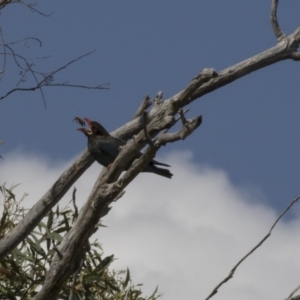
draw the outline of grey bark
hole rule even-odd
[[[188,137],[201,123],[203,117],[199,116],[187,121],[180,112],[181,108],[185,106],[204,95],[232,82],[252,72],[286,59],[300,60],[300,54],[297,50],[300,43],[300,27],[289,36],[285,36],[278,25],[276,13],[278,1],[273,0],[271,10],[271,21],[274,32],[279,42],[273,47],[265,51],[224,70],[218,73],[212,69],[205,69],[196,76],[186,88],[167,100],[163,101],[161,92],[156,98],[153,106],[147,115],[147,124],[145,124],[145,115],[143,111],[151,104],[146,97],[132,120],[111,134],[115,136],[127,140],[137,134],[135,138],[124,146],[111,168],[99,176],[85,205],[80,212],[77,220],[73,227],[65,237],[58,250],[60,254],[55,256],[52,262],[43,287],[34,299],[55,299],[57,296],[64,281],[77,270],[78,265],[86,251],[86,246],[89,238],[95,231],[100,218],[106,215],[110,209],[109,204],[124,193],[125,188],[138,174],[142,169],[154,156],[161,146]],[[65,171],[49,190],[34,206],[16,227],[0,241],[0,260],[21,242],[64,195],[75,182],[94,161],[86,149],[72,166]],[[135,161],[127,172],[120,178],[121,172],[137,151],[143,148],[148,143],[145,154]],[[166,133],[176,122],[174,116],[179,113],[183,124],[182,129],[175,133]]]

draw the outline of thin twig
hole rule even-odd
[[[27,59],[19,54],[15,53],[15,52],[12,47],[7,44],[4,46],[12,53],[6,53],[7,55],[11,55],[13,58],[15,62],[15,63],[21,70],[25,71],[28,69],[24,67],[19,63],[18,58],[22,60],[23,60],[26,65],[26,66],[30,65]]]
[[[5,43],[3,35],[2,28],[0,28],[0,37],[3,44],[3,67],[0,74],[0,81],[1,81],[5,72],[6,66],[6,52]]]
[[[15,53],[14,53],[13,49],[6,45],[7,48],[11,51],[11,55],[13,55],[15,61],[19,68],[26,72],[30,72],[36,81],[36,85],[26,88],[17,87],[12,89],[2,96],[0,98],[2,100],[11,94],[17,91],[34,91],[38,89],[41,91],[43,100],[46,106],[44,94],[42,88],[47,86],[49,87],[53,86],[70,87],[74,87],[88,89],[110,89],[107,87],[108,83],[100,85],[94,86],[90,86],[80,85],[65,83],[51,83],[55,74],[81,59],[95,52],[96,50],[91,51],[74,59],[63,66],[51,72],[46,75],[43,73],[38,72],[33,70],[31,66],[25,58]],[[17,57],[21,59],[26,63],[26,68],[22,67],[17,60]],[[40,81],[38,81],[37,74],[43,76],[43,79]]]
[[[181,116],[178,116],[176,117],[175,118],[174,126],[181,118]],[[170,128],[166,128],[161,134],[161,135],[169,131]],[[190,109],[184,109],[186,110],[182,110],[184,111],[182,112],[184,116],[189,110]]]
[[[110,85],[111,84],[107,83],[99,85],[93,86],[80,85],[74,84],[62,83],[59,83],[55,84],[47,84],[42,86],[53,87],[55,86],[60,87],[72,87],[86,89],[109,89],[108,85]]]
[[[184,124],[180,130],[174,133],[167,133],[161,134],[158,138],[157,137],[156,144],[165,145],[168,143],[172,143],[177,141],[179,140],[183,140],[188,136],[197,128],[202,124],[202,115],[201,115],[191,119],[190,119]]]
[[[40,82],[40,86],[42,84],[48,79],[60,71],[66,68],[70,65],[85,57],[90,55],[95,52],[96,52],[96,48],[95,50],[93,50],[74,59],[69,62],[65,65],[50,73],[45,79]]]
[[[185,118],[183,110],[180,108],[179,111],[180,118],[182,122],[183,126],[186,126],[187,122],[186,118]]]
[[[271,8],[271,12],[270,16],[271,20],[271,24],[275,35],[276,36],[278,41],[279,41],[286,36],[285,35],[281,30],[277,19],[277,12],[278,0],[272,0]]]
[[[50,13],[51,14],[46,14],[33,7],[36,4],[34,3],[25,3],[24,1],[20,0],[3,0],[1,1],[0,2],[0,10],[6,6],[6,5],[11,4],[20,4],[37,13],[43,16],[47,17],[51,16],[54,12]]]
[[[5,44],[6,45],[13,45],[15,44],[20,45],[21,42],[22,42],[30,40],[34,40],[38,42],[40,47],[42,47],[42,41],[39,39],[35,37],[27,37],[29,38],[25,38],[20,40],[15,41]],[[21,45],[21,46],[25,46],[23,45]]]
[[[74,211],[75,219],[77,219],[78,213],[78,208],[76,204],[76,192],[77,190],[75,186],[74,187],[72,195],[72,200],[75,212]]]
[[[279,216],[274,223],[270,229],[267,235],[252,249],[236,264],[230,272],[228,276],[219,283],[213,290],[205,300],[207,300],[214,296],[218,291],[218,290],[221,286],[232,278],[236,270],[243,261],[249,256],[258,248],[260,247],[271,234],[274,228],[282,217],[286,214],[286,213],[300,198],[300,196],[299,196],[295,198],[288,206]]]
[[[17,85],[17,88],[19,85],[25,77],[28,71],[29,72],[31,73],[33,77],[35,82],[36,82],[37,86],[39,85],[39,82],[37,77],[38,73],[39,75],[43,75],[42,73],[34,71],[32,68],[32,64],[30,64],[26,58],[20,55],[15,53],[14,51],[10,46],[6,45],[6,49],[7,48],[11,51],[11,55],[12,55],[16,64],[20,69],[24,71],[24,72]],[[44,105],[45,109],[46,107],[46,102],[43,90],[42,91],[41,86],[36,88],[40,90]],[[23,68],[19,63],[17,59],[18,58],[22,59],[25,63],[26,64],[26,68]]]
[[[145,95],[140,106],[137,110],[132,119],[132,120],[138,117],[143,114],[143,111],[147,109],[152,105],[152,101],[151,101],[149,96],[147,95]]]
[[[35,4],[30,4],[30,3],[28,4],[20,0],[19,0],[15,3],[19,3],[23,5],[29,9],[45,17],[47,17],[51,16],[54,12],[54,10],[52,13],[48,14],[43,13],[32,6]]]

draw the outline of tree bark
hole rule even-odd
[[[134,115],[134,119],[112,133],[113,136],[127,140],[136,135],[133,139],[123,147],[111,168],[101,173],[86,203],[80,212],[77,220],[60,245],[53,259],[43,287],[34,299],[55,299],[66,279],[78,269],[79,263],[82,259],[88,247],[88,239],[96,231],[99,220],[109,212],[111,202],[122,196],[126,187],[153,158],[161,146],[187,137],[202,123],[202,116],[198,116],[190,120],[186,120],[181,109],[202,96],[234,81],[252,72],[286,59],[300,60],[300,53],[297,51],[300,43],[300,26],[290,35],[286,37],[279,27],[277,19],[277,10],[278,0],[273,0],[271,8],[271,21],[274,33],[278,41],[277,45],[263,52],[223,70],[218,73],[212,69],[205,69],[196,76],[186,88],[170,98],[164,101],[160,91],[157,96],[149,113],[144,110],[151,105],[149,97],[145,97],[140,107]],[[42,219],[59,201],[76,181],[95,160],[86,149],[81,156],[65,171],[49,190],[33,207],[16,227],[0,241],[0,260],[21,242],[38,224]],[[121,178],[120,176],[126,165],[131,161],[135,153],[148,144],[147,149],[140,158],[136,159],[128,171]],[[182,128],[177,133],[166,133],[180,118],[183,124]],[[176,120],[175,115],[179,115]]]

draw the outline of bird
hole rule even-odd
[[[79,128],[76,130],[83,132],[87,136],[88,140],[88,150],[98,163],[104,166],[109,168],[119,154],[120,148],[126,144],[124,140],[111,136],[107,130],[99,123],[91,120],[87,118],[84,118],[89,126],[89,129],[85,128]],[[171,166],[154,160],[151,160],[144,168],[141,172],[148,172],[152,173],[171,179],[173,175],[168,169],[157,167],[160,166],[169,167]],[[124,170],[128,170],[134,160],[140,157],[143,153],[139,152],[128,165]]]

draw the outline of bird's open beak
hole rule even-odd
[[[83,128],[79,128],[76,130],[83,132],[86,136],[87,134],[87,136],[92,134],[92,131],[89,129]]]
[[[87,123],[90,128],[92,127],[91,121],[92,122],[90,119],[86,118],[85,118],[84,119]]]

